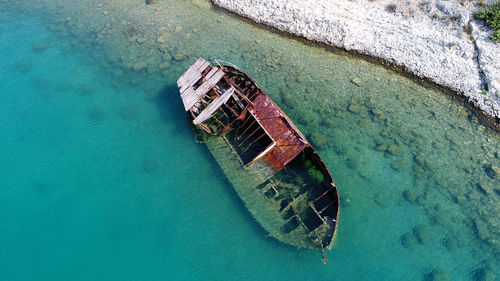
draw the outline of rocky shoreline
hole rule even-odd
[[[431,0],[433,1],[406,1],[405,3],[393,1],[368,1],[364,0],[352,1],[345,0],[339,1],[318,0],[300,1],[272,0],[213,0],[214,4],[249,19],[310,40],[377,58],[403,68],[418,77],[427,79],[462,95],[485,113],[498,121],[500,117],[500,43],[495,43],[489,38],[491,31],[480,23],[474,20],[472,14],[477,9],[479,4],[472,2]]]

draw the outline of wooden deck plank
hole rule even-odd
[[[221,106],[227,102],[230,97],[231,97],[235,90],[235,88],[231,86],[231,87],[224,92],[225,93],[210,103],[193,121],[194,124],[198,124],[203,122],[209,118],[210,118],[213,113]]]
[[[178,85],[181,89],[181,93],[188,87],[196,82],[202,76],[202,72],[210,65],[210,63],[206,61],[202,61],[202,63],[196,63],[196,62],[183,74],[182,78],[183,79],[179,78],[178,83]],[[193,76],[197,76],[198,78],[197,79],[193,78]]]
[[[181,93],[181,98],[187,98],[187,97],[195,92],[195,90],[190,87],[188,89],[191,91],[185,91]],[[207,80],[211,78],[211,76],[217,72],[218,68],[215,67],[211,69],[209,73],[205,76],[205,80]]]
[[[208,62],[201,58],[198,58],[193,65],[190,66],[186,72],[182,75],[181,75],[177,81],[178,87],[180,87],[186,83],[186,77],[187,77],[193,72],[199,72],[199,67]]]
[[[207,76],[206,75],[207,79],[195,92],[192,87],[189,88],[181,95],[186,111],[188,110],[199,101],[200,98],[204,95],[214,86],[218,83],[223,76],[224,72],[218,68],[214,67]],[[212,72],[215,68],[215,71],[212,75]]]
[[[181,94],[188,88],[193,86],[202,76],[201,72],[193,72],[188,78],[188,79],[186,82],[180,89]]]

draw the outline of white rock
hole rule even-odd
[[[345,0],[212,0],[215,4],[257,22],[272,26],[280,30],[347,50],[352,50],[402,66],[410,72],[419,77],[424,77],[438,84],[453,90],[467,97],[488,114],[500,118],[500,100],[495,95],[500,81],[498,69],[500,62],[500,43],[494,43],[484,35],[476,34],[473,38],[482,38],[474,43],[464,31],[464,27],[472,17],[474,3],[457,0],[433,0],[421,2],[417,0],[399,1],[382,0],[378,1],[360,0],[355,1]],[[490,89],[488,96],[482,95],[482,84],[479,72],[480,68],[484,73]],[[474,28],[474,33],[480,33],[479,29]],[[476,54],[476,46],[480,54]]]

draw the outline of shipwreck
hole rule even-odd
[[[271,100],[249,76],[233,65],[222,65],[217,61],[213,65],[200,57],[177,81],[183,104],[197,134],[208,147],[210,151],[250,213],[273,238],[294,246],[321,250],[325,261],[327,261],[325,251],[333,246],[339,215],[339,197],[337,189],[329,170],[312,146],[284,112]]]

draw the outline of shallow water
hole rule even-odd
[[[256,27],[213,8],[202,1],[163,1],[152,7],[128,3],[81,1],[69,4],[44,1],[14,8],[8,3],[0,3],[0,127],[2,168],[0,172],[0,280],[159,280],[431,280],[447,276],[448,280],[499,280],[500,269],[500,136],[479,121],[471,111],[447,94],[369,62],[308,45]],[[327,253],[331,264],[323,266],[318,252],[293,248],[268,237],[262,228],[253,220],[204,146],[196,143],[186,123],[175,80],[197,56],[230,60],[251,75],[291,118],[315,146],[332,172],[342,198],[340,222],[335,248]],[[140,23],[145,9],[149,9],[151,26],[162,26],[159,32]]]

